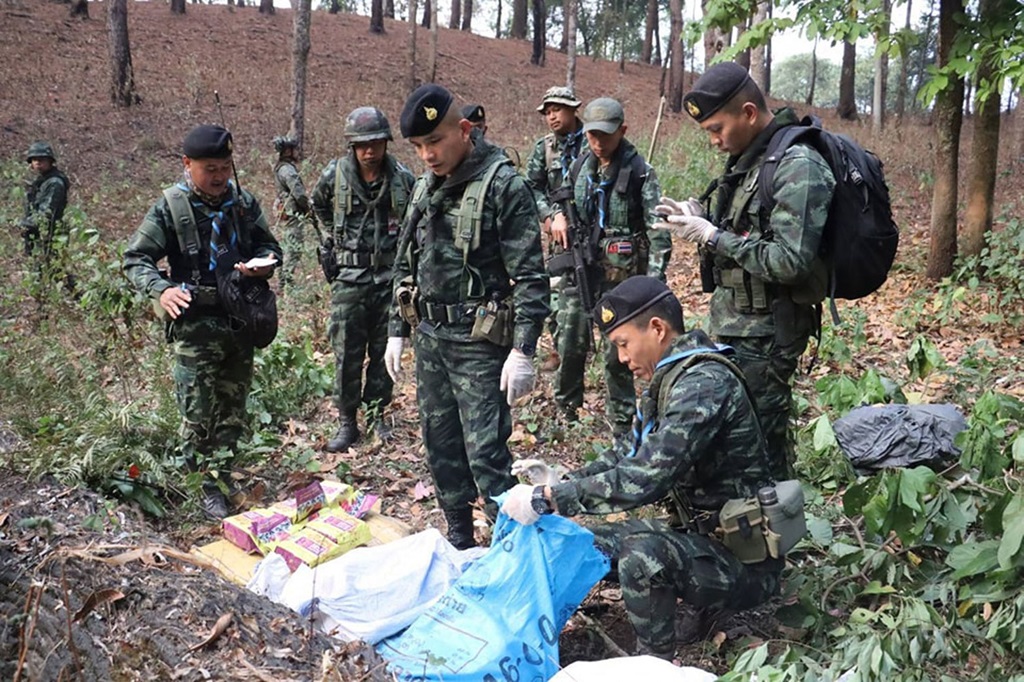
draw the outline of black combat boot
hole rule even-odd
[[[326,445],[326,451],[331,452],[342,452],[346,450],[359,439],[360,434],[357,427],[355,419],[342,419],[335,435]]]
[[[467,506],[460,509],[444,510],[444,514],[447,524],[447,539],[455,548],[461,550],[470,548],[475,546],[472,508]]]

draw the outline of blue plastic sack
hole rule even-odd
[[[559,670],[558,642],[561,630],[589,591],[609,571],[609,559],[594,547],[593,534],[569,519],[551,515],[542,517],[535,525],[523,526],[500,513],[489,552],[470,567],[434,606],[416,619],[404,632],[385,640],[376,648],[400,682],[426,681],[449,682],[545,682]]]

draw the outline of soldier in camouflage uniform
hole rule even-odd
[[[392,400],[393,383],[383,364],[392,294],[392,277],[401,220],[405,213],[413,181],[413,174],[387,152],[387,143],[393,138],[388,120],[380,110],[373,107],[359,107],[347,115],[344,132],[351,151],[345,156],[331,161],[321,175],[312,194],[314,211],[333,241],[338,274],[331,284],[332,301],[329,335],[336,358],[335,403],[339,413],[339,429],[326,446],[328,452],[344,451],[358,440],[357,410],[361,402],[370,408],[374,428],[383,440],[391,433],[381,412]],[[362,385],[363,363],[367,357],[366,382]]]
[[[246,277],[270,278],[276,266],[246,267],[249,258],[273,256],[278,262],[283,257],[258,201],[246,190],[239,191],[230,180],[233,171],[231,134],[220,126],[200,125],[188,133],[183,142],[183,181],[168,189],[150,209],[129,242],[124,255],[124,272],[139,291],[156,302],[166,316],[166,337],[173,345],[176,362],[173,372],[177,401],[182,417],[182,454],[185,465],[219,475],[210,469],[210,456],[220,449],[233,450],[247,425],[246,403],[252,379],[254,348],[251,341],[236,333],[217,294],[217,267],[232,266]],[[227,501],[212,477],[203,486],[203,511],[216,520],[227,515]],[[176,228],[173,205],[189,212],[194,229]],[[159,271],[157,263],[166,257],[170,273]]]
[[[56,158],[52,146],[47,141],[36,141],[30,145],[26,154],[26,160],[36,174],[26,193],[25,215],[20,222],[26,256],[32,256],[36,251],[36,247],[41,243],[44,262],[49,259],[56,230],[60,227],[67,200],[70,183],[68,179],[56,166]]]
[[[587,105],[583,113],[584,131],[590,148],[575,163],[567,179],[574,184],[575,202],[579,217],[597,254],[597,281],[591,283],[595,299],[632,275],[647,274],[663,280],[672,247],[670,233],[650,230],[661,190],[654,170],[625,137],[624,111],[619,102],[610,98],[598,98]],[[568,287],[563,292],[558,323],[558,350],[562,361],[555,380],[555,398],[566,417],[573,420],[583,403],[586,358],[593,341],[590,324],[575,287]],[[617,359],[615,349],[607,346],[604,357],[604,374],[607,388],[606,413],[615,434],[622,435],[628,432],[635,409],[636,395],[631,374]],[[560,205],[555,205],[552,226],[553,240],[564,249],[569,249],[567,221]]]
[[[283,244],[285,252],[285,264],[282,269],[281,278],[282,291],[291,285],[303,250],[305,218],[310,214],[310,204],[301,178],[296,167],[298,159],[297,141],[287,137],[278,136],[273,139],[274,150],[278,153],[278,159],[273,168],[277,193],[274,209],[277,222],[276,233],[283,234]]]
[[[576,114],[582,102],[576,99],[572,90],[563,86],[554,86],[547,90],[537,110],[544,116],[551,131],[536,142],[526,167],[526,183],[533,191],[542,223],[542,232],[550,236],[551,223],[554,212],[548,195],[561,186],[584,145],[583,123]],[[552,291],[552,314],[547,322],[555,344],[550,357],[544,362],[544,370],[556,370],[560,363],[557,347],[557,320],[560,296]],[[549,256],[562,250],[549,240]]]
[[[710,304],[710,329],[718,339],[736,349],[736,363],[743,369],[754,395],[770,453],[773,474],[780,480],[790,477],[793,449],[788,429],[791,401],[791,380],[811,334],[820,330],[820,303],[825,297],[828,271],[820,255],[820,244],[836,181],[826,161],[812,147],[799,143],[787,149],[778,164],[771,190],[775,205],[767,216],[759,207],[757,180],[765,150],[775,132],[798,121],[791,108],[771,114],[759,89],[742,67],[732,62],[711,66],[685,97],[686,110],[710,136],[712,144],[729,155],[724,174],[718,179],[711,205],[695,211],[669,199],[658,210],[669,216],[666,224],[684,239],[696,243],[702,255],[702,279],[708,283],[704,290],[713,292]]]
[[[512,428],[510,404],[533,389],[534,378],[533,355],[543,322],[548,313],[549,286],[542,258],[536,205],[528,188],[499,148],[470,133],[470,122],[461,117],[450,92],[438,85],[424,85],[408,96],[400,127],[430,171],[418,178],[400,242],[396,271],[396,295],[385,362],[392,377],[399,377],[401,353],[412,323],[417,323],[415,336],[417,399],[423,440],[439,503],[448,524],[448,539],[459,549],[474,545],[472,505],[482,494],[486,509],[497,512],[489,497],[505,491],[516,482],[510,473],[511,457],[507,444]]]
[[[615,287],[599,301],[594,317],[622,361],[638,378],[651,381],[641,400],[631,441],[620,441],[562,482],[558,474],[538,460],[519,460],[512,469],[531,481],[512,488],[501,509],[520,523],[534,523],[543,513],[607,515],[659,504],[667,507],[667,513],[643,514],[644,518],[591,525],[597,546],[612,558],[626,609],[637,635],[639,651],[671,660],[675,652],[676,597],[695,608],[705,617],[717,610],[748,609],[769,599],[778,589],[783,559],[744,563],[712,535],[718,512],[728,499],[752,497],[769,479],[765,444],[754,409],[738,370],[718,358],[730,349],[715,345],[700,329],[685,333],[681,305],[665,284],[653,278],[638,275]]]

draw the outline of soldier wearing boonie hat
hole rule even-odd
[[[231,133],[219,125],[199,125],[189,131],[182,143],[184,173],[181,182],[164,190],[129,241],[124,255],[124,272],[139,292],[152,299],[165,317],[165,336],[173,345],[176,362],[173,372],[177,402],[182,418],[180,461],[191,471],[201,471],[207,475],[202,486],[201,508],[207,517],[218,521],[228,514],[228,501],[216,481],[226,481],[225,472],[214,470],[224,461],[212,457],[219,450],[233,452],[247,425],[246,404],[253,376],[253,340],[230,319],[217,291],[218,273],[237,271],[244,277],[267,279],[274,273],[275,264],[248,267],[245,263],[254,258],[282,259],[281,248],[270,230],[260,204],[253,195],[231,183],[233,144]],[[170,272],[166,274],[156,266],[165,257]]]
[[[620,359],[640,378],[650,382],[640,401],[630,437],[602,450],[598,458],[563,479],[541,460],[517,460],[516,471],[530,482],[515,486],[508,494],[501,510],[524,525],[552,512],[569,518],[581,514],[605,515],[643,509],[635,519],[587,524],[598,548],[614,561],[627,615],[637,635],[637,652],[672,660],[678,644],[675,619],[678,598],[694,609],[696,615],[684,624],[691,640],[707,635],[723,611],[746,609],[765,602],[778,592],[784,560],[769,558],[745,564],[714,535],[718,513],[728,499],[754,496],[769,479],[764,438],[740,373],[724,358],[731,350],[715,345],[702,330],[685,332],[680,302],[663,282],[653,277],[635,276],[614,287],[598,300],[593,317]]]
[[[582,113],[582,130],[589,146],[572,165],[565,182],[571,184],[582,232],[571,237],[590,245],[595,266],[589,284],[594,296],[599,296],[633,275],[651,275],[663,280],[672,247],[669,232],[651,230],[660,189],[655,171],[626,138],[627,129],[623,105],[613,98],[601,97],[588,103]],[[575,270],[551,273],[562,275],[567,287],[560,299],[557,342],[561,363],[554,381],[555,400],[565,421],[575,421],[583,404],[586,361],[593,341],[588,313],[578,291]],[[605,350],[604,372],[606,388],[605,414],[616,434],[625,435],[629,431],[635,409],[634,376],[619,362],[612,347]],[[569,249],[570,237],[562,206],[554,205],[552,225],[553,240],[564,249]]]
[[[501,149],[479,135],[470,136],[471,125],[454,106],[452,94],[439,85],[423,85],[409,95],[401,116],[401,131],[430,170],[417,180],[400,241],[395,270],[396,288],[384,361],[394,381],[399,381],[404,344],[415,324],[417,398],[423,441],[439,504],[446,518],[448,540],[459,549],[474,545],[473,505],[483,496],[485,512],[494,519],[497,506],[490,500],[515,484],[507,442],[511,432],[510,405],[532,390],[534,378],[532,358],[548,307],[548,278],[544,269],[534,198]]]
[[[741,65],[723,61],[708,68],[683,98],[686,111],[708,134],[712,144],[729,157],[712,197],[703,206],[695,200],[680,202],[664,197],[657,211],[667,218],[658,225],[697,245],[705,291],[710,294],[710,331],[718,340],[736,348],[735,362],[743,369],[756,402],[771,458],[772,474],[780,480],[788,478],[794,453],[788,427],[792,397],[790,382],[811,335],[820,329],[820,310],[815,304],[824,298],[829,273],[818,251],[835,185],[833,173],[817,151],[802,142],[789,147],[779,159],[771,189],[772,211],[751,210],[766,150],[775,132],[799,121],[792,108],[771,112],[760,89]]]

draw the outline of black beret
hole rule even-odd
[[[687,112],[698,122],[702,122],[711,116],[734,97],[750,79],[748,71],[736,62],[720,62],[710,67],[693,85],[691,91],[686,94],[683,101]]]
[[[434,84],[427,84],[421,86],[412,92],[407,99],[401,114],[400,123],[400,129],[404,138],[427,135],[435,129],[445,117],[453,101],[453,97],[449,91],[441,86]]]
[[[479,123],[485,121],[485,111],[483,106],[479,104],[467,104],[461,108],[461,116],[473,123]]]
[[[596,325],[601,332],[607,334],[660,301],[674,295],[667,285],[654,277],[637,275],[629,278],[601,297],[594,309],[593,316]]]
[[[221,126],[217,125],[200,125],[193,128],[186,136],[183,142],[183,155],[193,159],[202,159],[207,158],[222,159],[230,157],[233,151],[232,137],[230,132]]]

